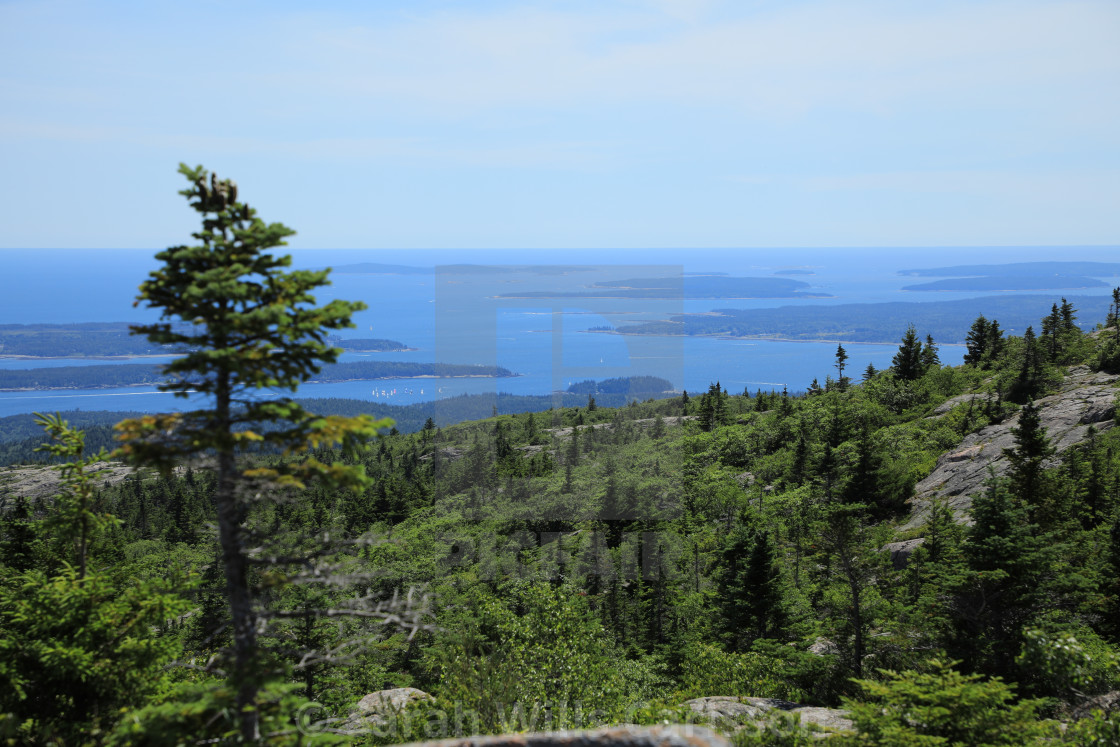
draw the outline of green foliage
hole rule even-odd
[[[771,539],[767,533],[739,525],[728,538],[721,559],[722,570],[718,580],[724,635],[732,652],[746,650],[752,640],[769,637],[784,628],[783,590],[784,584]]]
[[[1113,747],[1120,743],[1120,714],[1114,713],[1105,713],[1097,709],[1087,717],[1074,722],[1065,732],[1062,736],[1061,743],[1076,745],[1080,747]]]
[[[619,656],[614,652],[603,627],[588,608],[585,597],[570,588],[532,584],[514,587],[508,604],[486,595],[476,600],[476,615],[459,639],[447,637],[440,648],[430,651],[432,665],[439,670],[439,699],[450,707],[457,703],[477,716],[484,732],[500,732],[507,728],[508,709],[517,704],[530,710],[534,705],[579,703],[605,714],[621,715],[629,704]]]
[[[924,353],[922,344],[918,337],[915,327],[910,325],[903,337],[901,345],[892,360],[892,368],[898,377],[906,381],[912,381],[919,378],[925,371],[927,367],[927,360],[932,363],[936,357],[936,352],[931,346],[928,353]],[[932,346],[932,337],[929,344]]]
[[[1039,705],[1036,701],[1016,701],[1013,687],[996,678],[987,680],[980,675],[960,674],[950,663],[935,659],[928,661],[925,671],[881,671],[882,680],[859,680],[863,700],[845,702],[859,733],[852,743],[889,747],[917,745],[952,745],[982,747],[998,745],[1025,745],[1049,733],[1034,717]]]
[[[53,579],[36,570],[5,580],[0,587],[0,711],[13,714],[24,737],[30,740],[56,738],[70,740],[82,734],[93,734],[114,722],[119,708],[142,705],[146,696],[158,690],[166,675],[162,669],[179,649],[176,639],[157,633],[169,618],[187,611],[188,604],[162,583],[115,583],[102,573],[81,577],[69,567]]]
[[[335,442],[350,448],[373,435],[382,424],[366,418],[315,417],[291,399],[261,399],[252,395],[263,388],[295,390],[326,364],[336,364],[340,350],[327,343],[328,331],[352,326],[350,316],[366,306],[337,299],[317,308],[312,291],[328,284],[328,271],[286,271],[292,258],[267,253],[267,249],[283,245],[293,231],[280,223],[265,224],[247,204],[237,201],[237,187],[230,181],[221,181],[201,167],[190,168],[181,163],[179,170],[193,186],[180,192],[202,216],[202,229],[192,235],[200,244],[173,247],[155,255],[163,264],[141,286],[137,302],[160,311],[162,321],[132,328],[157,344],[179,346],[189,351],[162,368],[169,380],[159,388],[182,397],[193,391],[214,396],[214,408],[162,416],[148,416],[119,423],[122,455],[135,462],[167,468],[182,459],[213,449],[225,455],[245,446],[266,445],[292,452]],[[323,464],[313,457],[277,470],[265,470],[255,475],[282,478],[297,486],[305,476],[330,477],[352,485],[363,485],[361,471]],[[264,429],[258,426],[268,423],[283,427]]]
[[[36,422],[44,428],[54,443],[44,444],[39,450],[49,452],[53,457],[67,460],[54,467],[61,476],[61,492],[55,496],[55,505],[44,523],[44,529],[72,548],[71,561],[78,566],[78,579],[85,577],[89,545],[94,536],[104,531],[116,522],[114,518],[97,510],[94,498],[94,478],[85,470],[93,464],[107,460],[109,456],[104,450],[89,456],[84,455],[84,432],[71,427],[59,414],[43,415],[36,413]]]
[[[235,690],[223,682],[211,681],[183,683],[160,701],[126,713],[112,733],[107,735],[106,744],[122,747],[185,747],[202,743],[231,744],[239,743],[240,720]],[[326,745],[351,743],[351,739],[319,728],[312,718],[322,714],[321,708],[297,694],[297,686],[272,683],[256,692],[252,707],[258,716],[261,736],[253,743],[265,745],[290,745],[303,744]]]
[[[1021,671],[1029,673],[1028,685],[1038,694],[1074,698],[1101,693],[1115,688],[1120,679],[1120,656],[1091,630],[1081,631],[1079,636],[1067,631],[1048,632],[1029,628],[1023,631],[1023,647],[1016,661]]]
[[[1018,425],[1011,430],[1015,440],[1015,449],[1004,449],[1004,455],[1010,464],[1009,476],[1010,488],[1015,496],[1029,507],[1033,515],[1038,515],[1048,508],[1050,490],[1044,470],[1044,463],[1055,453],[1042,426],[1038,409],[1029,400],[1021,410]]]
[[[707,643],[697,643],[691,645],[679,654],[683,663],[679,681],[680,691],[678,695],[682,700],[707,696],[740,696],[796,699],[803,694],[789,683],[786,677],[780,675],[782,660],[755,652],[732,653]]]

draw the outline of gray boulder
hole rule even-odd
[[[914,539],[889,543],[883,546],[882,551],[889,553],[892,565],[895,570],[901,570],[905,568],[911,556],[917,548],[925,542],[925,538],[918,538]]]
[[[1114,690],[1088,698],[1077,706],[1073,711],[1072,715],[1076,719],[1090,718],[1094,711],[1100,711],[1106,714],[1113,714],[1120,711],[1120,691]]]
[[[692,725],[676,726],[640,727],[634,726],[612,727],[591,730],[547,732],[485,736],[471,736],[413,743],[407,747],[732,747],[727,739],[706,728]]]
[[[418,689],[410,687],[404,687],[377,691],[366,695],[358,703],[351,718],[360,717],[365,721],[373,724],[382,725],[388,723],[389,718],[411,706],[421,702],[433,700],[431,695]]]
[[[744,726],[749,723],[761,725],[782,713],[795,717],[804,725],[812,724],[828,731],[847,731],[853,729],[853,724],[844,710],[807,706],[779,699],[767,698],[722,696],[712,696],[690,700],[685,703],[691,710],[712,722],[715,726],[726,729]]]

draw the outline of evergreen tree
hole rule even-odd
[[[954,592],[958,632],[954,648],[957,655],[993,674],[1006,675],[1013,671],[1013,662],[1020,646],[1020,634],[1024,626],[1047,610],[1046,593],[1051,581],[1050,570],[1053,552],[1046,539],[1039,537],[1036,526],[1029,524],[1027,509],[1015,500],[1002,482],[993,479],[985,493],[974,498],[971,512],[974,523],[968,530],[964,550],[967,569]]]
[[[119,523],[116,518],[99,510],[94,499],[93,477],[85,470],[93,464],[106,460],[109,456],[103,450],[93,455],[85,455],[85,433],[72,427],[59,414],[47,415],[36,413],[36,424],[42,426],[53,441],[38,449],[65,460],[55,468],[61,475],[62,492],[55,496],[55,505],[44,521],[44,528],[72,548],[70,559],[77,568],[77,578],[81,581],[86,575],[89,549],[93,536]]]
[[[1105,557],[1104,571],[1100,576],[1100,591],[1104,602],[1103,629],[1113,644],[1120,644],[1120,514],[1113,521],[1109,530],[1107,547]]]
[[[315,458],[242,472],[236,463],[238,453],[259,443],[290,452],[337,442],[350,447],[377,435],[377,427],[389,425],[366,416],[316,418],[291,399],[261,399],[254,394],[266,387],[294,390],[327,363],[336,363],[340,350],[327,344],[327,331],[351,326],[350,315],[365,305],[336,300],[317,308],[312,292],[328,284],[328,271],[286,271],[291,257],[270,255],[266,250],[281,245],[294,232],[279,223],[265,224],[247,204],[238,201],[237,186],[198,167],[179,166],[191,186],[181,192],[202,217],[202,230],[192,234],[199,244],[172,247],[156,255],[161,264],[141,286],[137,301],[161,312],[161,321],[132,328],[154,343],[176,347],[184,353],[163,368],[168,380],[160,388],[184,397],[194,390],[210,398],[210,408],[171,415],[148,416],[120,423],[121,453],[133,462],[169,470],[178,460],[205,453],[215,454],[217,483],[214,495],[232,623],[235,660],[229,674],[235,691],[242,738],[253,741],[260,736],[254,703],[267,671],[258,654],[258,611],[254,608],[245,525],[249,507],[239,486],[250,480],[270,480],[280,486],[302,487],[305,481],[316,477],[347,488],[364,488],[368,483],[361,466],[327,465]]]
[[[988,328],[988,338],[987,347],[989,360],[993,361],[998,361],[1003,353],[1006,341],[1000,328],[998,321],[993,319]]]
[[[1036,738],[1048,736],[1045,727],[1035,717],[1042,702],[1016,699],[1014,686],[1006,684],[998,678],[986,681],[979,675],[963,675],[952,669],[953,663],[934,660],[926,663],[921,671],[882,671],[882,679],[857,681],[864,692],[860,699],[845,702],[859,733],[854,741],[860,744],[892,746],[974,745],[988,747],[1037,744]]]
[[[850,475],[841,493],[841,501],[848,504],[867,504],[872,510],[874,515],[882,518],[889,514],[893,507],[888,505],[888,497],[884,493],[880,475],[881,459],[874,445],[869,427],[865,423],[860,432],[856,444],[856,461],[851,470]]]
[[[783,616],[781,576],[772,542],[765,532],[753,531],[741,523],[728,537],[722,555],[719,579],[719,597],[721,601],[721,625],[724,638],[732,652],[748,650],[753,640],[768,637],[781,628]]]
[[[123,709],[142,707],[146,698],[167,685],[164,669],[179,648],[175,637],[159,634],[169,619],[186,611],[189,604],[166,583],[121,579],[118,573],[100,571],[88,563],[90,546],[117,526],[117,518],[98,511],[93,501],[92,478],[85,468],[104,455],[84,456],[84,434],[57,415],[37,417],[53,441],[44,448],[65,461],[55,467],[61,474],[61,489],[42,523],[44,531],[63,541],[70,561],[53,577],[36,568],[0,576],[0,732],[9,744],[83,744],[117,719]],[[5,560],[23,561],[26,549],[5,542]]]
[[[35,548],[37,540],[34,523],[31,516],[30,506],[26,498],[21,495],[16,497],[13,505],[8,511],[0,516],[0,565],[16,572],[24,572],[33,568],[35,564]]]
[[[849,357],[842,345],[838,344],[835,356],[836,361],[834,366],[838,371],[838,386],[841,391],[845,391],[848,384],[848,380],[844,375],[844,368]]]
[[[1042,319],[1040,339],[1040,344],[1051,363],[1059,359],[1061,334],[1060,330],[1061,318],[1058,305],[1053,303],[1050,315]]]
[[[571,433],[567,451],[566,464],[574,466],[578,464],[581,451],[580,438],[580,427],[576,425],[571,428]]]
[[[937,344],[933,341],[932,335],[927,335],[925,343],[922,349],[921,360],[922,358],[922,366],[924,370],[930,370],[941,366]]]
[[[1044,353],[1036,337],[1032,327],[1029,325],[1022,338],[1022,349],[1018,374],[1012,383],[1008,395],[1008,399],[1014,402],[1024,402],[1042,393],[1047,383],[1047,371],[1044,360]]]
[[[869,635],[883,611],[883,601],[875,580],[884,574],[885,554],[870,545],[870,527],[866,520],[865,506],[838,504],[829,509],[820,528],[819,568],[822,597],[821,605],[828,637],[838,645],[845,667],[852,676],[859,677],[863,674],[864,659],[868,655]]]
[[[981,314],[972,324],[966,338],[966,347],[967,351],[962,361],[967,365],[980,366],[990,359],[989,342],[989,334],[990,328],[988,320]]]
[[[524,438],[529,444],[533,443],[537,435],[537,426],[534,413],[532,412],[527,413],[524,431]]]
[[[892,366],[897,376],[904,380],[914,380],[920,378],[923,372],[922,351],[922,346],[914,326],[910,325],[905,333],[898,351],[892,360]]]
[[[790,471],[790,480],[792,484],[797,485],[801,484],[806,478],[810,454],[809,445],[805,437],[804,433],[799,433],[793,456],[793,460]]]
[[[1053,456],[1054,451],[1041,424],[1040,414],[1032,401],[1028,401],[1020,412],[1018,424],[1012,431],[1015,441],[1015,449],[1004,449],[1003,453],[1010,463],[1009,483],[1012,494],[1028,508],[1029,517],[1033,522],[1043,520],[1051,522],[1059,517],[1045,515],[1051,497],[1044,463]]]

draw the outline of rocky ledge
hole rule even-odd
[[[966,521],[966,514],[971,505],[971,497],[982,490],[990,475],[989,468],[998,476],[1005,474],[1010,466],[1002,451],[1014,447],[1012,430],[1018,426],[1018,414],[1003,422],[986,427],[965,437],[957,448],[943,455],[930,475],[915,485],[910,522],[903,529],[916,527],[924,523],[930,506],[936,500],[944,500],[962,521]],[[1094,372],[1084,366],[1070,368],[1058,392],[1036,401],[1042,425],[1058,454],[1086,440],[1090,426],[1103,431],[1115,426],[1117,386],[1120,376]],[[975,395],[964,395],[956,405]]]

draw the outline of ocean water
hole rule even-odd
[[[342,359],[461,362],[503,365],[520,376],[506,379],[422,379],[304,385],[301,397],[344,397],[404,405],[467,393],[544,394],[581,379],[656,374],[693,393],[716,381],[732,392],[774,389],[804,390],[812,380],[832,375],[836,344],[667,337],[629,337],[588,333],[588,328],[728,308],[770,308],[791,305],[829,306],[838,303],[938,300],[976,297],[976,293],[915,293],[900,290],[916,280],[898,274],[898,270],[961,264],[1069,259],[1114,261],[1116,248],[1041,248],[989,249],[973,247],[919,250],[847,249],[493,251],[306,250],[293,252],[294,266],[314,268],[368,262],[430,266],[454,263],[493,265],[595,265],[595,269],[546,276],[537,273],[382,275],[335,273],[332,286],[319,293],[320,303],[335,298],[364,301],[369,307],[353,317],[356,325],[342,336],[392,338],[417,349],[406,352],[347,354]],[[92,250],[0,250],[0,323],[142,322],[156,319],[156,311],[131,305],[138,285],[156,264],[150,251]],[[592,280],[649,277],[651,272],[723,273],[764,278],[784,269],[805,269],[814,274],[789,276],[810,283],[808,290],[831,298],[706,300],[524,299],[495,298],[498,294],[543,288],[579,289]],[[182,401],[147,387],[56,392],[0,392],[0,415],[69,409],[160,411],[184,406]],[[896,351],[895,345],[847,344],[849,374],[856,379],[868,364],[885,369]],[[102,363],[85,360],[30,361],[0,358],[0,369]],[[942,345],[943,363],[960,363],[964,348]],[[1106,287],[1076,294],[1108,294]]]

